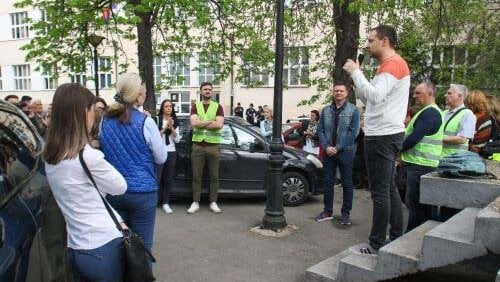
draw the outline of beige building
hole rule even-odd
[[[73,74],[62,73],[56,82],[51,76],[51,72],[36,71],[35,63],[26,61],[24,52],[19,48],[28,43],[33,36],[33,32],[28,24],[24,23],[24,19],[28,17],[34,20],[43,20],[45,14],[40,11],[18,9],[14,7],[15,0],[2,0],[0,4],[0,49],[3,53],[0,57],[0,98],[13,94],[20,96],[28,95],[36,99],[40,99],[46,105],[50,104],[55,88],[62,83],[71,82],[80,83],[94,92],[93,66],[90,60],[87,66],[87,73]],[[212,81],[217,75],[213,68],[201,62],[197,53],[190,57],[184,57],[180,60],[170,61],[168,57],[154,59],[155,82],[175,76],[177,81],[171,84],[168,90],[161,90],[156,95],[157,105],[165,98],[173,99],[176,104],[176,109],[179,114],[189,114],[192,100],[196,100],[200,97],[198,92],[200,83],[204,81]],[[289,87],[283,91],[283,121],[304,114],[308,115],[311,109],[319,109],[324,106],[319,103],[313,106],[296,106],[301,101],[309,98],[317,91],[312,87],[308,87],[304,82],[304,77],[309,75],[309,66],[310,60],[306,47],[293,47],[300,49],[299,57],[294,59],[290,58],[285,63],[284,81]],[[266,75],[249,73],[248,79],[261,82],[262,86],[250,88],[243,84],[234,82],[228,77],[214,86],[214,93],[224,108],[226,116],[230,114],[231,97],[235,107],[238,102],[246,109],[251,102],[256,107],[260,105],[268,105],[272,107],[274,79],[273,75]],[[116,64],[112,60],[114,53],[113,47],[105,40],[99,48],[99,93],[107,102],[112,102],[115,91],[113,87],[116,82],[117,74]],[[137,49],[134,42],[124,41],[127,57],[131,58],[128,71],[137,73]]]

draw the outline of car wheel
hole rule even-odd
[[[282,187],[283,189],[283,197],[285,206],[297,206],[302,204],[308,198],[309,194],[309,184],[306,178],[301,174],[297,172],[287,172],[282,175],[283,183]]]

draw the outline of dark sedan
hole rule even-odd
[[[243,119],[238,117],[225,117],[222,133],[220,169],[219,177],[220,181],[219,196],[238,196],[243,197],[264,196],[269,175],[269,144],[260,135],[257,128],[251,125]],[[286,146],[283,153],[285,160],[283,167],[283,186],[284,204],[288,206],[294,206],[302,204],[311,193],[315,194],[322,191],[322,187],[317,184],[322,176],[322,165],[320,160],[315,156],[298,149]],[[190,154],[191,150],[191,132],[189,122],[189,117],[179,117],[181,141],[176,145],[178,156],[173,188],[172,186],[172,195],[191,195],[192,187],[191,188],[192,175]],[[208,194],[208,172],[205,170],[202,190],[204,194]]]
[[[0,101],[0,246],[0,281],[67,281],[67,270],[65,263],[66,236],[64,219],[51,193],[45,176],[43,163],[40,156],[42,145],[42,140],[29,120],[22,112],[13,105],[4,101]]]

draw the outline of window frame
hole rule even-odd
[[[11,33],[12,39],[23,39],[28,38],[30,37],[29,32],[30,28],[30,24],[27,22],[28,16],[28,12],[26,11],[20,11],[22,12],[9,13],[11,20]]]
[[[31,87],[31,68],[30,64],[21,64],[19,65],[13,65],[13,74],[15,90],[25,91],[33,89]]]

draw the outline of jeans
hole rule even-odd
[[[324,184],[324,211],[330,214],[333,214],[333,208],[334,192],[333,188],[335,180],[336,169],[339,168],[343,190],[343,202],[341,210],[341,213],[349,215],[352,208],[353,196],[352,171],[354,158],[354,151],[350,150],[338,152],[338,154],[331,157],[325,154],[323,155]]]
[[[210,178],[210,183],[209,202],[216,202],[217,200],[219,184],[219,171],[220,149],[220,145],[213,145],[203,146],[193,143],[191,155],[193,180],[192,179],[193,195],[193,202],[200,202],[201,196],[201,187],[204,168],[205,164],[207,164]]]
[[[123,240],[121,237],[113,240],[100,247],[89,250],[77,250],[68,248],[67,255],[68,262],[71,266],[73,274],[73,278],[75,282],[86,281],[117,282],[121,282],[123,278],[124,266],[124,253]]]
[[[417,227],[426,221],[433,219],[433,214],[436,212],[432,210],[437,208],[436,207],[420,203],[420,176],[433,172],[437,168],[407,163],[406,166],[407,179],[406,182],[406,188],[405,203],[409,210],[409,214],[408,223],[406,230],[408,232]]]
[[[157,193],[155,190],[155,192],[145,193],[139,193],[135,194],[126,192],[125,194],[116,196],[106,196],[109,202],[117,212],[118,212],[129,228],[142,238],[146,247],[150,250],[152,249],[155,220],[156,215]]]
[[[160,186],[158,192],[158,200],[163,204],[168,204],[169,202],[170,189],[171,189],[175,172],[177,154],[174,150],[173,152],[168,152],[167,160],[163,166],[161,179],[160,182]]]
[[[402,235],[403,231],[403,216],[401,199],[394,180],[395,174],[395,164],[396,156],[401,149],[404,133],[380,136],[365,136],[365,155],[367,167],[368,178],[373,206],[372,228],[369,236],[369,240],[372,247],[377,250],[385,244],[388,224],[390,224],[389,237],[391,241]]]

